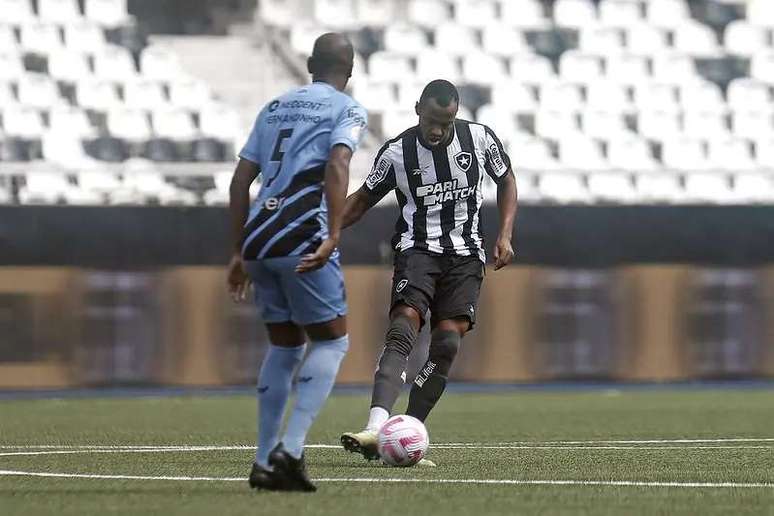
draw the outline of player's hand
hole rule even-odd
[[[325,239],[314,253],[305,255],[304,254],[295,270],[298,273],[307,273],[319,269],[325,265],[336,248],[338,242],[331,239]]]
[[[504,237],[498,238],[498,239],[494,249],[495,270],[499,270],[509,264],[513,258],[514,254],[510,238]]]
[[[234,302],[241,302],[246,300],[251,283],[249,277],[244,269],[244,265],[241,255],[234,253],[228,266],[227,281],[229,292]]]

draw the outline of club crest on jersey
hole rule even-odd
[[[472,157],[471,153],[462,151],[464,152],[460,152],[453,157],[458,167],[463,171],[467,172],[470,167],[472,163]]]
[[[401,279],[396,286],[396,292],[399,293],[408,285],[408,280],[406,279]]]

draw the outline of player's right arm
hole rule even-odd
[[[343,218],[343,228],[347,228],[360,220],[365,213],[375,205],[390,191],[396,187],[395,170],[390,158],[389,148],[385,146],[378,153],[371,171],[362,187],[347,198]]]

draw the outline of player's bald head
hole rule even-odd
[[[351,74],[353,65],[354,51],[352,44],[346,36],[340,33],[326,33],[321,36],[315,41],[311,57],[309,58],[308,65],[309,72],[316,76],[337,75],[345,74],[348,78]]]

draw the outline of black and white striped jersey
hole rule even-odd
[[[420,140],[418,127],[411,128],[386,143],[380,150],[364,186],[367,192],[380,198],[394,188],[401,212],[392,246],[399,251],[413,248],[446,255],[477,255],[482,261],[486,260],[480,230],[480,209],[483,202],[482,185],[485,171],[496,183],[510,171],[510,160],[497,136],[488,126],[457,119],[454,125],[456,131],[449,145],[428,148]]]

